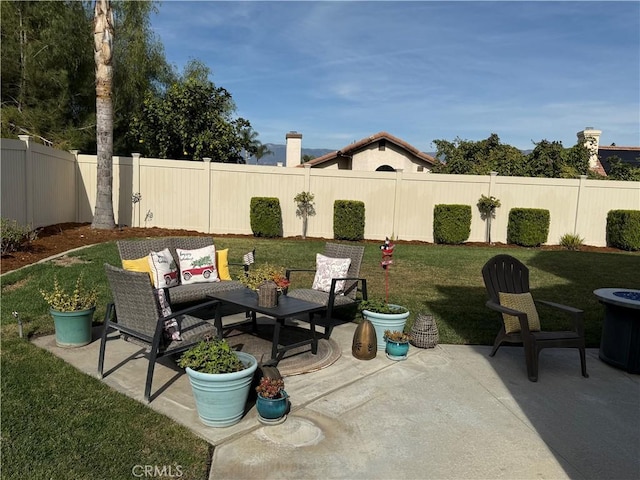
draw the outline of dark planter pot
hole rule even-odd
[[[256,407],[261,421],[264,423],[280,423],[285,418],[289,405],[288,397],[287,393],[283,389],[281,398],[266,398],[258,394],[256,403]]]

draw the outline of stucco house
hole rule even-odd
[[[289,132],[286,136],[286,167],[328,168],[333,169],[371,171],[393,171],[402,170],[406,172],[429,172],[438,161],[433,157],[422,152],[406,142],[386,132],[380,132],[346,146],[340,150],[334,151],[305,163],[301,163],[302,134],[295,132]]]
[[[595,171],[602,175],[606,176],[610,170],[611,164],[610,158],[615,156],[625,163],[637,168],[640,167],[640,146],[601,146],[599,143],[602,130],[597,130],[592,127],[587,127],[583,130],[576,133],[579,141],[586,144],[591,153],[590,162],[590,169]]]

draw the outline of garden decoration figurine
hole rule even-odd
[[[384,244],[380,246],[382,253],[382,258],[381,265],[385,272],[385,300],[388,304],[389,284],[388,276],[389,272],[389,268],[393,261],[392,257],[395,246],[387,236]]]

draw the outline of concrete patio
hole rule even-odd
[[[577,350],[546,350],[541,353],[539,382],[528,382],[521,347],[502,347],[494,358],[487,357],[491,347],[443,345],[425,351],[412,346],[408,360],[394,363],[381,352],[371,361],[356,360],[350,353],[355,324],[337,326],[332,336],[342,347],[342,355],[333,365],[312,373],[286,377],[286,385],[293,407],[284,424],[266,427],[259,423],[254,406],[236,426],[218,429],[204,426],[198,420],[188,379],[170,360],[162,360],[156,368],[150,407],[165,414],[215,446],[209,479],[430,479],[636,479],[640,478],[640,378],[609,366],[598,359],[598,349],[588,349],[587,368],[591,378],[581,377]],[[104,383],[141,402],[147,362],[140,348],[117,339],[108,343]],[[78,349],[56,348],[53,336],[37,338],[34,343],[53,352],[87,374],[96,376],[100,332],[96,327],[92,344]]]

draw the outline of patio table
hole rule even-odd
[[[207,296],[218,301],[215,313],[215,324],[220,338],[222,338],[222,309],[225,304],[243,308],[251,312],[253,323],[255,327],[255,315],[258,313],[272,317],[275,321],[272,343],[272,348],[270,364],[277,364],[278,355],[292,349],[306,345],[311,345],[312,354],[317,354],[317,339],[315,329],[314,313],[325,309],[323,305],[310,302],[283,295],[279,297],[277,307],[262,307],[258,305],[258,297],[256,292],[247,288],[242,288],[211,294]],[[310,338],[293,344],[279,346],[280,331],[283,326],[287,317],[293,317],[304,314],[309,314]]]

